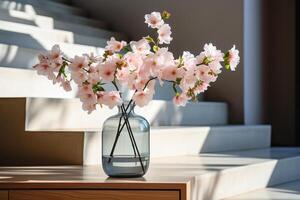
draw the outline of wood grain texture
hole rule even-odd
[[[178,200],[180,199],[179,195],[179,191],[158,191],[136,190],[137,191],[129,190],[35,190],[18,190],[10,192],[10,200],[56,200],[60,199],[69,200],[124,200],[142,200],[140,199],[147,200]]]
[[[0,143],[0,165],[24,165],[75,165],[82,164],[83,160],[83,133],[61,132],[25,132],[25,120],[26,98],[0,98],[0,125],[1,129],[0,134],[1,138]],[[39,112],[37,109],[33,112]]]
[[[8,200],[8,191],[6,190],[0,190],[0,200]]]
[[[0,190],[9,190],[10,198],[15,191],[16,197],[23,199],[17,194],[28,191],[32,191],[36,192],[55,191],[55,193],[61,191],[85,191],[89,192],[98,191],[102,191],[101,195],[105,197],[110,195],[111,191],[121,196],[127,191],[126,195],[131,195],[133,200],[134,198],[144,199],[139,196],[141,191],[150,192],[141,194],[151,195],[151,199],[157,200],[152,197],[161,196],[165,199],[169,199],[169,195],[173,199],[175,192],[180,200],[188,200],[191,190],[190,190],[192,179],[188,176],[179,176],[176,174],[166,175],[166,172],[161,173],[159,169],[150,170],[144,177],[138,178],[110,178],[106,176],[100,166],[33,166],[21,167],[16,166],[12,167],[0,167]],[[39,195],[41,193],[33,193]],[[31,192],[27,196],[32,194]],[[157,193],[152,193],[154,191]]]

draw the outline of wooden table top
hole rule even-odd
[[[18,166],[13,167],[9,166],[7,167],[0,167],[0,189],[45,189],[43,188],[52,189],[112,189],[137,189],[137,185],[139,189],[177,189],[188,188],[192,177],[164,175],[164,170],[154,167],[150,168],[148,172],[144,177],[136,178],[111,178],[104,174],[101,166],[30,166],[26,167]]]

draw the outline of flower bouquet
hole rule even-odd
[[[91,54],[86,54],[72,58],[65,56],[58,45],[54,45],[51,51],[38,55],[39,63],[34,66],[38,74],[45,76],[55,84],[59,84],[67,91],[72,90],[70,82],[75,82],[78,88],[78,97],[82,103],[82,109],[90,113],[104,105],[110,108],[118,106],[120,111],[116,124],[115,129],[111,129],[115,136],[110,144],[108,156],[109,158],[104,161],[110,164],[116,156],[116,146],[125,130],[128,136],[128,143],[131,144],[131,149],[133,162],[139,163],[140,173],[134,172],[125,172],[125,176],[132,174],[138,176],[145,175],[147,163],[144,162],[142,154],[139,150],[143,144],[139,145],[135,138],[140,137],[133,130],[130,120],[131,114],[135,105],[142,107],[148,104],[152,99],[155,93],[155,84],[158,83],[163,87],[165,82],[169,82],[168,87],[174,91],[173,103],[179,106],[183,106],[189,101],[197,101],[197,95],[206,91],[211,84],[216,81],[224,65],[225,69],[234,71],[239,63],[239,52],[234,46],[224,54],[213,45],[211,43],[205,44],[202,52],[196,56],[185,50],[179,58],[174,58],[174,56],[165,45],[169,44],[173,39],[171,35],[171,26],[165,22],[170,18],[170,13],[165,12],[154,12],[145,15],[145,23],[151,28],[157,30],[157,37],[146,36],[137,41],[126,42],[117,40],[113,37],[108,41],[103,54],[99,56]],[[132,93],[132,97],[129,101],[125,103],[120,88],[126,88]],[[121,171],[108,172],[108,167],[106,173],[111,176],[118,176],[122,175]],[[112,91],[107,89],[107,84],[111,84],[114,88]],[[101,142],[105,145],[105,140]],[[113,168],[112,164],[109,168]]]

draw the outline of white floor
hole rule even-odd
[[[227,200],[299,200],[300,198],[300,180],[296,181],[280,185],[264,189],[254,191],[244,194],[234,197],[226,199]]]

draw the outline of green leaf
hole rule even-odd
[[[124,52],[126,53],[132,51],[132,50],[129,44],[124,47],[123,48]]]
[[[152,37],[148,35],[148,36],[145,37],[146,40],[150,43],[156,44],[155,43],[155,42],[153,38]]]
[[[225,67],[228,71],[230,68],[230,64],[225,64]]]
[[[170,18],[171,14],[169,12],[165,11],[163,11],[161,15],[162,15],[162,19],[166,20]]]
[[[155,45],[152,47],[154,52],[157,52],[159,49],[160,48],[156,45]]]

